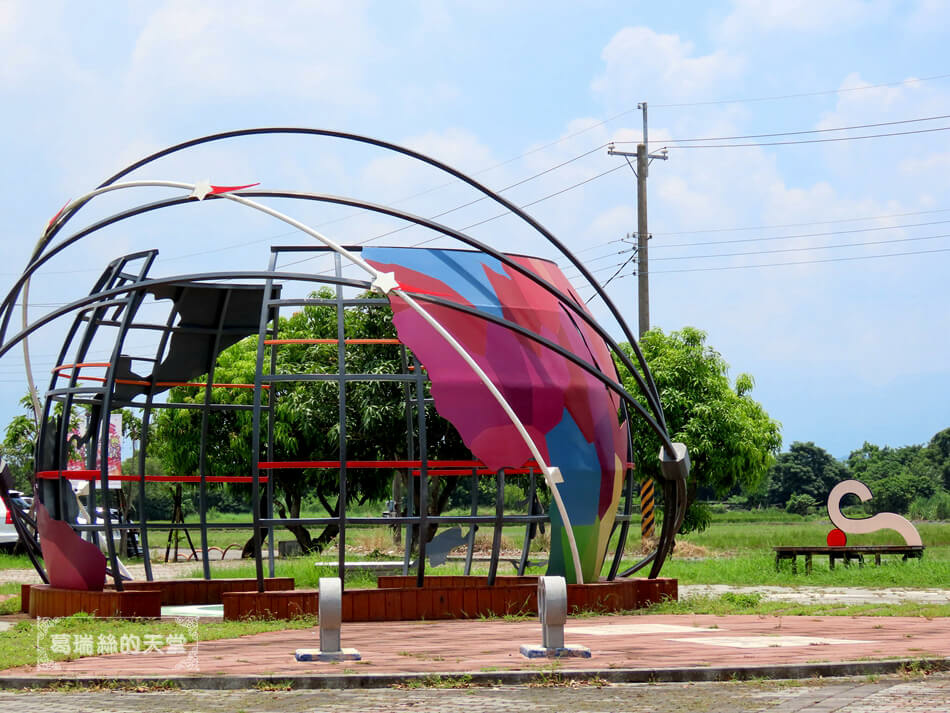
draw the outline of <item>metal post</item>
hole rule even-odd
[[[415,388],[417,403],[418,433],[420,469],[419,481],[418,526],[418,565],[416,586],[421,589],[424,585],[425,565],[428,523],[429,494],[428,489],[428,467],[425,398],[425,379],[421,362],[417,361]]]
[[[495,519],[491,555],[487,580],[488,586],[494,586],[496,581],[498,562],[500,554],[501,541],[503,525],[504,501],[505,476],[504,469],[500,469],[496,474],[496,488]]]
[[[339,457],[340,463],[338,504],[338,571],[341,584],[345,581],[346,506],[347,492],[347,451],[345,357],[345,328],[342,286],[337,285],[335,293],[337,313],[337,347],[339,390]],[[334,253],[334,267],[336,277],[342,277],[342,261],[339,253]]]
[[[637,254],[638,266],[637,270],[638,284],[638,334],[641,339],[650,326],[648,257],[647,204],[646,182],[648,169],[648,156],[645,144],[637,144],[637,199],[638,217]]]

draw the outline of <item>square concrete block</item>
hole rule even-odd
[[[341,650],[333,652],[324,652],[318,649],[298,649],[295,653],[295,659],[299,662],[304,662],[321,661],[325,662],[344,661],[357,661],[361,660],[361,656],[356,649],[348,648],[342,648]]]
[[[578,645],[569,645],[562,647],[552,648],[548,648],[541,645],[521,645],[520,650],[521,654],[528,658],[557,658],[568,657],[591,658],[591,653],[589,648]]]

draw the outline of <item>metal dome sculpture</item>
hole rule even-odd
[[[157,408],[199,408],[202,432],[197,475],[176,478],[198,484],[203,573],[209,579],[207,486],[222,480],[250,484],[258,589],[263,592],[265,563],[274,574],[274,526],[290,524],[338,524],[340,577],[345,569],[346,499],[341,497],[338,514],[318,520],[273,517],[273,470],[338,467],[340,492],[346,493],[348,469],[399,466],[419,473],[418,499],[401,518],[360,518],[359,525],[397,525],[422,532],[432,523],[428,513],[428,476],[464,473],[497,475],[497,516],[439,517],[435,524],[469,524],[467,574],[476,523],[490,523],[495,533],[489,582],[497,570],[501,527],[515,522],[527,526],[518,574],[524,573],[533,525],[550,519],[552,530],[549,572],[576,582],[597,581],[616,525],[620,531],[608,578],[628,576],[650,565],[649,577],[657,577],[684,517],[689,460],[684,447],[670,440],[656,387],[631,331],[620,312],[585,266],[551,233],[517,206],[463,173],[421,153],[377,139],[336,131],[296,128],[261,128],[213,134],[167,148],[132,164],[65,207],[49,223],[27,265],[0,305],[0,357],[22,344],[40,430],[36,462],[36,492],[53,518],[104,539],[115,589],[123,590],[122,568],[113,538],[116,527],[140,532],[147,579],[152,579],[147,533],[170,524],[149,522],[145,515],[146,482],[176,477],[145,475],[146,428]],[[422,162],[458,179],[515,215],[562,255],[593,288],[633,349],[635,364],[593,316],[555,263],[543,259],[507,254],[454,228],[386,206],[335,195],[162,180],[126,180],[127,176],[161,159],[202,145],[264,134],[322,137],[364,144]],[[417,435],[409,428],[410,459],[370,464],[347,460],[345,423],[340,424],[340,457],[333,462],[277,461],[273,454],[274,384],[316,376],[274,373],[274,355],[285,343],[278,331],[280,310],[320,302],[339,312],[336,340],[339,373],[319,377],[338,381],[342,400],[347,379],[385,378],[411,387],[406,414],[415,413]],[[157,249],[128,254],[111,262],[87,294],[32,321],[27,318],[29,282],[52,259],[101,229],[142,214],[201,201],[223,201],[273,217],[316,241],[308,246],[272,247],[268,270],[151,276]],[[387,247],[347,248],[303,222],[270,206],[266,199],[286,199],[346,206],[395,218],[458,242],[464,250]],[[628,570],[619,572],[633,506],[628,418],[643,418],[660,439],[665,515],[656,550]],[[390,306],[403,357],[401,374],[346,374],[342,310],[367,301]],[[225,478],[209,475],[206,444],[209,414],[224,408],[251,410],[253,441],[245,475]],[[254,390],[252,405],[214,404],[215,362],[224,349],[253,334],[258,337],[254,383],[223,385]],[[144,426],[137,475],[108,473],[109,415],[126,406],[142,410]],[[116,525],[109,516],[80,525],[70,480],[87,480],[90,512],[110,512],[110,481],[130,480],[138,484],[138,523]],[[47,392],[38,398],[26,347],[28,337],[46,324],[72,316]],[[427,377],[437,412],[456,428],[474,457],[470,461],[445,463],[427,459],[424,395]],[[109,192],[130,195],[150,186],[181,191],[177,196],[135,205],[69,232],[87,206]],[[331,275],[277,269],[278,256],[289,252],[333,251],[338,269]],[[530,474],[532,507],[527,515],[504,514],[501,499],[505,472]],[[78,439],[88,445],[85,467],[69,470],[70,414],[78,407],[91,414],[87,430]],[[289,283],[335,287],[334,300],[282,297]],[[115,331],[109,360],[89,361],[89,346],[103,329]],[[200,389],[204,397],[191,404],[170,403],[161,395],[181,384]],[[126,337],[143,329],[159,336],[154,353],[134,353]],[[539,474],[551,493],[550,516],[535,511],[533,491]],[[166,318],[148,321],[138,313],[143,301],[169,301]],[[639,398],[624,390],[613,361],[622,363],[639,385]],[[420,537],[416,574],[421,587],[426,564],[426,537]],[[10,327],[18,299],[24,308],[22,330]],[[344,290],[370,290],[377,300],[346,298]],[[360,280],[343,276],[341,265],[348,262],[363,272]],[[407,536],[403,569],[410,571],[410,540]],[[34,562],[45,582],[48,578],[34,549]],[[265,530],[271,543],[266,558],[262,542]]]

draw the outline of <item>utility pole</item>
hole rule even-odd
[[[637,160],[637,208],[638,224],[637,247],[637,266],[638,324],[638,335],[641,339],[650,326],[648,252],[647,191],[646,182],[649,164],[646,143],[637,144],[636,156]],[[646,111],[644,104],[644,116]]]
[[[641,102],[637,104],[643,115],[643,141],[637,145],[636,153],[615,150],[613,142],[608,145],[608,155],[616,155],[623,156],[633,171],[637,179],[637,240],[636,255],[637,259],[638,335],[641,339],[650,326],[648,247],[649,237],[647,215],[647,180],[650,161],[654,159],[668,160],[666,148],[651,156],[648,149],[648,133],[647,102]],[[641,538],[645,539],[654,536],[654,513],[655,497],[653,480],[649,477],[640,484]],[[631,156],[636,158],[636,168],[630,161]]]
[[[626,159],[637,179],[637,246],[636,250],[638,283],[637,287],[638,305],[638,334],[641,338],[650,327],[648,244],[649,236],[647,214],[647,180],[650,162],[654,159],[668,160],[667,149],[650,155],[648,147],[648,133],[647,102],[642,102],[637,105],[643,115],[643,142],[639,144],[635,153],[615,150],[613,142],[608,145],[608,155],[619,155]],[[631,157],[636,157],[636,167],[630,161]]]

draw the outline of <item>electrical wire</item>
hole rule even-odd
[[[601,287],[605,288],[619,275],[623,268],[633,260],[637,253],[633,252],[617,269],[612,276],[605,281]],[[597,294],[595,291],[585,302],[585,304],[589,304]]]
[[[699,229],[683,231],[663,232],[650,231],[653,236],[666,236],[726,232],[734,232],[754,230],[762,230],[801,227],[812,225],[834,224],[839,223],[872,220],[950,212],[950,208],[916,211],[850,218],[828,219],[815,221],[780,224]]]
[[[752,238],[682,243],[666,243],[659,241],[650,246],[651,250],[661,248],[701,247],[712,245],[721,245],[752,242],[764,242],[780,240],[820,237],[892,230],[929,226],[950,223],[950,220],[941,220],[891,226],[877,226],[844,230],[819,232],[781,236],[773,236]]]
[[[889,132],[856,136],[796,140],[790,141],[760,142],[753,142],[734,144],[696,144],[676,145],[672,146],[665,144],[665,148],[688,149],[729,148],[752,147],[798,145],[807,144],[839,142],[898,136],[939,132],[950,130],[950,126],[922,129],[899,132]]]
[[[690,143],[709,141],[717,141],[736,140],[756,138],[766,138],[824,133],[869,128],[874,128],[946,119],[950,119],[950,114],[874,123],[820,129],[791,131],[757,134],[711,137],[680,139],[667,139],[666,142],[671,144]],[[636,144],[641,142],[632,141],[614,141],[613,144]]]
[[[760,251],[754,251],[688,256],[653,257],[650,261],[688,260],[760,255],[787,253],[857,247],[922,241],[948,238],[950,234],[934,235],[888,240],[840,244],[820,246],[811,246]],[[605,271],[616,266],[610,266],[592,271],[594,273]]]
[[[665,244],[658,241],[650,246],[651,251],[661,248],[704,247],[714,245],[718,245],[808,238],[891,230],[900,230],[909,228],[945,224],[950,220],[943,220],[893,226],[879,226],[839,231],[832,231],[782,236],[776,236],[757,238],[747,238],[731,240]],[[698,255],[678,256],[674,258],[662,257],[655,257],[654,260],[678,259],[696,259],[704,257],[716,257],[724,255],[759,254],[757,251],[748,253],[727,253],[705,256]],[[799,249],[824,249],[828,247],[839,247],[851,245],[858,245],[877,244],[891,242],[900,242],[900,239],[867,243],[849,243],[836,246],[825,246]],[[625,251],[614,251],[589,260],[585,264],[590,264],[622,253]],[[610,267],[593,270],[594,275]],[[559,262],[563,268],[571,268],[571,265]],[[909,238],[905,240],[929,239],[927,238]],[[762,253],[781,251],[758,251]],[[791,251],[796,249],[786,249],[785,251]]]
[[[530,207],[580,187],[623,168],[621,164],[552,193],[521,205],[522,209]],[[462,227],[459,231],[466,231],[512,214],[508,210]],[[365,245],[370,242],[403,230],[406,226],[404,227],[373,236],[365,240],[354,243],[354,245]],[[318,255],[282,264],[281,269],[317,259]],[[408,247],[421,247],[445,236],[438,235],[415,243]],[[325,270],[315,274],[326,274],[333,270]]]
[[[691,268],[681,268],[669,270],[649,271],[649,275],[694,272],[700,272],[777,267],[862,260],[941,253],[950,252],[950,248],[941,248],[931,250],[900,252],[875,255],[859,256],[854,256],[787,262],[770,263],[750,265],[740,265],[713,267]],[[628,273],[617,278],[618,280],[632,276],[636,273]],[[577,289],[587,289],[589,285],[582,285]]]
[[[949,208],[869,216],[782,224],[701,229],[682,231],[658,232],[650,231],[651,238],[681,235],[779,229],[805,226],[843,223],[950,212]],[[804,234],[792,236],[781,236],[723,241],[709,241],[690,243],[668,244],[658,241],[650,249],[670,247],[685,247],[695,245],[727,244],[737,242],[746,242],[776,240],[792,237],[811,237],[820,235],[843,234],[865,230],[884,230],[942,223],[946,221],[935,221],[926,223],[910,224],[898,226],[879,226],[872,228],[849,231],[832,231],[825,233]],[[575,255],[605,247],[614,244],[625,242],[625,238],[618,238],[574,250]]]
[[[652,257],[650,261],[685,260],[690,260],[785,253],[857,247],[910,242],[939,239],[950,237],[950,233],[936,235],[875,241],[869,241],[853,243],[844,243],[829,245],[786,248],[772,250],[754,251],[699,255],[690,255],[659,257]],[[607,271],[618,265],[606,266],[590,271],[594,274]],[[574,279],[580,275],[570,275],[568,279]],[[621,265],[621,269],[628,262],[629,258]]]
[[[688,108],[692,107],[742,103],[752,103],[842,94],[863,91],[880,88],[900,86],[950,78],[950,73],[918,78],[912,78],[904,80],[886,83],[828,90],[746,98],[660,104],[649,104],[655,108]],[[635,110],[631,109],[625,113],[630,113]]]

